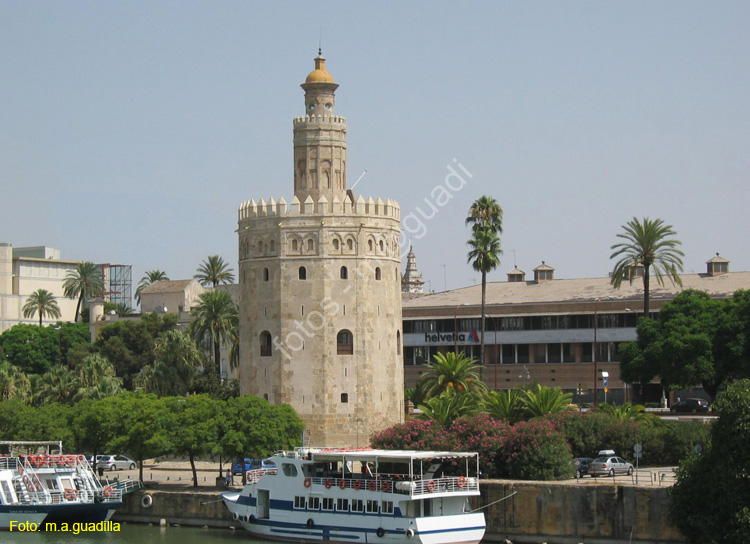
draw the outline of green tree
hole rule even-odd
[[[471,225],[472,231],[472,237],[468,242],[471,249],[468,254],[468,260],[474,269],[482,274],[481,313],[481,323],[480,378],[483,378],[483,369],[485,362],[485,347],[486,319],[485,309],[486,297],[486,275],[500,265],[501,246],[499,237],[502,233],[502,224],[503,212],[502,208],[492,196],[484,195],[472,203],[467,217],[465,221],[466,225]]]
[[[72,403],[78,391],[78,387],[75,374],[66,368],[61,366],[55,366],[39,378],[34,385],[35,392],[33,401],[35,406],[41,406],[49,403],[70,404]]]
[[[613,251],[609,259],[618,259],[611,274],[611,283],[618,289],[623,280],[629,277],[632,284],[633,277],[632,267],[643,266],[644,306],[644,316],[648,317],[650,309],[650,279],[652,270],[660,286],[663,285],[665,276],[671,280],[673,284],[682,285],[682,281],[679,275],[682,270],[683,264],[681,258],[685,254],[677,248],[682,242],[672,237],[676,234],[671,225],[665,225],[662,219],[652,220],[646,217],[641,222],[635,217],[621,228],[625,231],[616,235],[625,241],[610,246]]]
[[[447,428],[451,426],[453,422],[460,418],[473,416],[477,414],[481,411],[481,400],[477,394],[465,392],[458,393],[453,389],[448,389],[439,395],[431,397],[417,407],[423,412],[418,417],[419,419],[432,420],[437,421],[442,427]]]
[[[272,406],[266,401],[257,397],[247,395],[225,401],[223,417],[216,419],[226,427],[219,430],[221,452],[230,458],[243,459],[248,457],[263,458],[278,450],[291,449],[300,445],[304,424],[291,406],[287,405]],[[243,471],[243,485],[245,479]]]
[[[430,397],[437,396],[445,391],[452,390],[456,392],[473,392],[481,394],[486,391],[486,386],[480,379],[477,372],[478,366],[473,359],[462,353],[447,352],[435,354],[432,362],[427,364],[428,369],[423,375],[420,381],[425,391]]]
[[[549,414],[553,414],[568,410],[568,406],[571,402],[573,395],[570,393],[564,393],[560,387],[550,388],[536,383],[536,387],[528,390],[523,390],[523,395],[520,401],[523,407],[524,412],[528,418],[540,417]]]
[[[102,275],[101,268],[96,265],[92,262],[81,262],[76,265],[75,269],[68,271],[63,286],[64,295],[69,298],[73,299],[78,298],[74,321],[77,321],[84,301],[91,298],[102,297],[104,290],[104,283]]]
[[[202,356],[194,341],[184,332],[175,329],[165,333],[155,340],[154,352],[156,359],[152,364],[144,367],[135,379],[136,389],[149,393],[154,393],[160,396],[182,395],[186,393],[197,368],[202,363]]]
[[[217,290],[202,293],[199,298],[199,303],[192,313],[193,318],[188,329],[191,336],[199,345],[212,344],[213,348],[214,362],[217,368],[220,369],[220,348],[222,341],[227,345],[231,340],[238,323],[238,308],[226,291]]]
[[[622,346],[621,375],[624,380],[633,383],[646,383],[658,375],[668,387],[690,388],[700,385],[713,399],[723,385],[736,379],[750,377],[746,352],[747,324],[742,315],[746,293],[739,290],[731,300],[713,300],[708,293],[686,289],[663,307],[656,320],[640,320],[637,328],[638,340]]]
[[[61,313],[58,304],[53,294],[44,289],[38,289],[29,296],[22,310],[24,318],[33,318],[35,314],[39,314],[39,326],[41,329],[44,316],[56,319],[61,318]]]
[[[109,442],[109,447],[115,451],[130,453],[133,459],[138,461],[139,471],[139,479],[143,482],[143,460],[168,453],[171,447],[170,436],[167,429],[174,427],[174,422],[170,415],[168,402],[159,399],[153,395],[127,392],[104,400],[112,406],[114,422],[113,437]]]
[[[676,482],[671,491],[671,516],[674,523],[690,543],[723,544],[733,544],[750,541],[750,479],[747,474],[750,463],[750,380],[742,380],[727,386],[717,398],[714,406],[719,416],[710,428],[711,440],[701,454],[693,455],[677,469]]]
[[[116,376],[114,368],[112,364],[104,358],[95,354],[84,358],[80,365],[75,369],[77,390],[75,400],[77,402],[83,399],[99,399],[111,396],[116,395],[122,392],[122,379]]]
[[[141,300],[141,292],[150,285],[159,281],[168,281],[170,280],[166,273],[158,269],[147,271],[140,281],[135,293],[135,300],[140,306]]]
[[[0,401],[15,399],[26,403],[29,399],[31,394],[31,386],[28,377],[16,367],[8,361],[2,361],[0,364]]]
[[[174,416],[174,425],[169,430],[172,447],[172,453],[179,455],[187,455],[190,462],[193,478],[193,487],[199,487],[194,458],[203,456],[218,449],[218,426],[216,418],[220,410],[219,403],[205,395],[191,395],[186,399],[172,397],[166,401],[170,407],[169,409]]]
[[[46,372],[54,366],[66,365],[68,351],[82,345],[90,345],[90,334],[87,325],[82,323],[58,323],[57,327],[52,325],[41,328],[35,325],[18,324],[0,334],[0,353],[5,355],[8,360],[26,374],[35,374],[40,375]]]
[[[207,258],[197,269],[198,274],[194,275],[194,279],[198,280],[204,287],[210,285],[215,288],[218,284],[228,284],[234,282],[234,277],[232,269],[224,262],[223,258],[217,255],[212,255]]]
[[[485,411],[494,418],[500,420],[513,424],[523,419],[524,415],[523,406],[521,402],[522,394],[520,390],[514,389],[509,389],[501,391],[489,391],[484,402]]]
[[[94,458],[105,451],[110,441],[116,437],[116,416],[114,412],[113,403],[107,399],[102,400],[86,399],[76,404],[71,424],[76,446],[81,451],[91,451]]]
[[[617,421],[624,422],[633,421],[650,425],[656,422],[657,417],[650,413],[646,412],[645,406],[641,405],[634,405],[629,402],[620,405],[616,405],[605,403],[600,403],[593,411],[598,412],[605,413]]]

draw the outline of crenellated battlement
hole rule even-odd
[[[339,124],[346,124],[346,118],[342,116],[313,116],[307,115],[293,118],[293,125],[303,125],[309,123],[314,123],[318,124],[322,123]]]
[[[243,202],[240,206],[238,212],[238,221],[261,217],[315,215],[324,215],[333,214],[345,216],[359,216],[391,218],[400,221],[400,208],[396,201],[389,198],[385,202],[380,198],[374,200],[371,196],[366,200],[360,195],[354,204],[347,197],[341,202],[336,196],[330,203],[323,195],[315,203],[309,195],[304,202],[300,202],[296,195],[288,205],[283,196],[277,201],[273,198],[266,202],[263,198],[257,203],[253,200]]]

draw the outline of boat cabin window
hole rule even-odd
[[[322,508],[325,512],[325,510],[332,511],[334,510],[334,499],[331,497],[323,497],[322,502]]]
[[[364,510],[364,501],[360,499],[352,499],[351,502],[351,508],[352,512],[363,512]]]
[[[366,507],[366,511],[369,513],[377,513],[378,511],[378,501],[376,500],[367,500]]]
[[[62,485],[62,489],[67,490],[76,489],[71,478],[60,478],[60,482]]]
[[[58,490],[57,480],[55,479],[45,479],[46,487],[48,490],[53,491]]]
[[[344,498],[338,498],[337,501],[337,505],[336,510],[340,512],[347,512],[349,509],[349,500]]]
[[[293,477],[298,475],[297,467],[293,464],[289,463],[282,463],[282,471],[285,476],[289,476]]]
[[[2,485],[2,489],[0,491],[0,503],[4,504],[8,504],[14,502],[15,502],[15,498],[9,485],[6,480],[2,480],[0,483]]]
[[[391,501],[383,501],[381,505],[381,513],[386,514],[393,514],[394,510],[393,509],[393,502]]]
[[[304,509],[306,504],[306,497],[302,496],[295,496],[294,501],[294,508],[297,509]]]
[[[310,496],[308,502],[308,509],[315,510],[319,510],[320,508],[320,497],[316,496]]]

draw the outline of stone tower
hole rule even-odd
[[[238,222],[240,307],[240,393],[262,396],[274,404],[290,403],[306,423],[306,444],[318,446],[367,446],[372,432],[402,421],[404,411],[400,282],[400,209],[395,201],[355,197],[346,184],[346,119],[334,114],[336,84],[319,53],[314,68],[303,84],[306,116],[294,118],[294,196],[288,204],[284,198],[245,202],[240,206]]]
[[[407,255],[407,264],[401,283],[401,289],[403,293],[416,294],[422,294],[423,290],[424,282],[422,278],[422,274],[418,271],[416,263],[416,257],[413,251],[413,246],[410,246],[409,252]]]

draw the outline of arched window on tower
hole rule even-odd
[[[380,279],[381,281],[381,271],[380,267],[376,267],[375,272],[375,279],[379,281]]]
[[[275,251],[275,241],[273,240],[272,239],[269,243],[269,251],[270,253],[274,253]]]
[[[400,331],[397,331],[396,339],[397,347],[397,354],[400,355],[401,355],[402,351],[401,340],[401,335]]]
[[[337,335],[337,354],[342,355],[353,355],[353,337],[352,333],[348,330],[345,329],[340,331]]]
[[[291,244],[292,250],[296,252],[297,250],[298,252],[298,241],[295,239],[293,239]]]
[[[338,251],[340,247],[340,244],[338,239],[334,239],[332,243],[334,250],[336,250]]]
[[[308,251],[312,252],[314,249],[314,243],[312,239],[308,239],[307,244],[307,251]]]
[[[349,400],[348,393],[341,393],[341,403],[348,403]]]
[[[348,239],[347,242],[347,248],[349,251],[353,251],[353,241],[352,239]]]
[[[374,240],[368,240],[368,251],[372,252],[374,248],[373,241]]]
[[[348,270],[346,266],[342,266],[340,269],[340,279],[346,280],[347,278],[348,280]]]
[[[271,335],[269,331],[262,331],[260,335],[260,357],[270,357],[272,354],[272,340]]]
[[[268,268],[264,268],[263,271],[263,281],[265,282],[269,281],[270,273],[269,275],[269,270]]]
[[[305,280],[307,279],[306,274],[306,269],[304,266],[300,266],[298,272],[298,279],[301,280]]]

